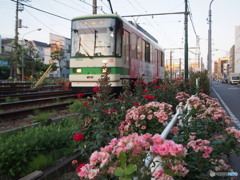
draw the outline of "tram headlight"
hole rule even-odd
[[[104,67],[101,69],[101,72],[104,74],[109,73],[110,75],[111,69],[110,68]]]
[[[76,68],[75,70],[74,68],[74,73],[81,73],[82,71],[82,69],[80,68]]]

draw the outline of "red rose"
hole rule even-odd
[[[158,84],[158,79],[156,79],[152,82],[156,84],[157,82]]]
[[[123,97],[120,97],[119,100],[122,101],[123,99]]]
[[[99,91],[99,87],[94,87],[93,90],[94,92],[98,92]]]
[[[104,113],[109,114],[109,111],[108,110],[104,110]]]
[[[135,105],[133,106],[139,106],[139,103],[137,102],[133,104]]]
[[[85,96],[84,95],[83,93],[79,93],[78,95],[77,93],[77,98],[81,98]]]
[[[143,90],[142,94],[143,92],[143,94],[147,92],[147,90]]]
[[[144,95],[144,98],[150,100],[154,100],[155,98],[155,97],[148,95]]]
[[[76,133],[73,137],[74,140],[76,141],[80,141],[84,139],[84,135],[81,133]]]
[[[77,172],[81,172],[81,168],[86,165],[83,163],[81,164],[77,167]]]
[[[90,102],[88,101],[87,101],[82,104],[85,105],[86,105]]]

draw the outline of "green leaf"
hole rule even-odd
[[[121,151],[119,156],[120,162],[122,167],[125,165],[127,160],[126,153],[125,153],[122,151]]]
[[[114,175],[117,176],[124,176],[124,172],[123,168],[117,167],[114,171]]]
[[[130,164],[124,169],[124,173],[127,175],[130,175],[131,174],[137,170],[137,166],[134,164]]]
[[[164,169],[164,173],[169,175],[172,176],[174,175],[174,171],[166,169],[165,171]]]

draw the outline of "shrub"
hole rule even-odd
[[[34,128],[29,128],[24,131],[14,134],[4,139],[0,137],[1,144],[0,147],[0,175],[9,174],[10,176],[19,177],[23,176],[26,171],[26,165],[33,160],[33,159],[41,154],[48,154],[55,149],[59,149],[63,147],[68,147],[72,145],[73,141],[70,141],[74,132],[76,132],[77,127],[76,123],[70,122],[62,122],[58,125],[54,124],[47,126],[42,126]]]

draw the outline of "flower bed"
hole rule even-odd
[[[89,132],[100,132],[94,135],[96,138],[101,133],[94,124],[98,122],[111,124],[115,124],[119,123],[118,130],[118,134],[114,128],[115,136],[109,140],[109,136],[104,136],[104,141],[102,146],[91,149],[92,153],[88,154],[90,158],[89,164],[82,164],[76,169],[81,179],[109,179],[118,177],[121,179],[131,179],[138,176],[138,179],[154,177],[157,179],[171,178],[184,179],[209,179],[211,172],[227,172],[234,171],[222,158],[233,152],[240,153],[239,144],[240,131],[230,127],[232,123],[231,119],[220,105],[217,99],[212,98],[205,94],[200,92],[195,96],[190,96],[187,85],[185,91],[175,91],[178,86],[185,84],[179,80],[160,84],[147,84],[139,80],[134,84],[136,85],[135,92],[126,92],[117,101],[107,112],[102,109],[106,114],[103,119],[96,116],[101,110],[97,111],[96,108],[103,107],[99,105],[98,97],[102,95],[97,93],[94,100],[89,99],[88,104],[83,106],[89,110],[96,113],[94,117],[83,116],[83,120],[81,133],[88,135],[80,144],[89,144]],[[157,145],[151,138],[158,136],[171,118],[173,112],[170,106],[176,107],[179,102],[182,107],[185,103],[189,103],[189,109],[179,116],[179,123],[171,131],[168,137],[173,141],[164,140],[160,140]],[[146,167],[143,162],[147,154],[152,154],[153,157],[157,157],[162,162],[160,170],[158,167],[154,172],[150,167]],[[173,155],[174,148],[177,153],[181,146],[184,151],[179,151],[182,156]],[[166,162],[165,155],[169,155],[170,160]],[[112,131],[105,126],[101,126],[109,130],[109,135]],[[118,119],[123,118],[123,114],[125,114],[124,121]],[[131,95],[131,101],[127,96]],[[169,97],[168,101],[162,101]],[[101,90],[101,85],[97,90]],[[171,89],[168,93],[166,89]],[[171,87],[175,87],[174,91]],[[112,107],[115,111],[111,111]],[[98,101],[98,106],[95,105]],[[108,138],[108,143],[105,142]]]
[[[129,90],[127,85],[125,90],[118,98],[114,98],[110,93],[109,79],[105,77],[99,81],[99,86],[92,89],[96,94],[86,100],[81,99],[85,94],[78,94],[78,100],[70,106],[71,111],[79,113],[78,122],[73,131],[67,133],[71,138],[61,135],[63,139],[78,146],[76,150],[80,152],[82,158],[72,161],[75,176],[79,175],[83,179],[129,179],[136,178],[141,179],[153,177],[157,179],[171,178],[178,179],[210,179],[210,172],[226,172],[233,171],[222,157],[233,152],[239,153],[239,143],[240,131],[231,127],[231,120],[226,113],[217,100],[203,93],[198,92],[198,96],[189,96],[196,92],[190,82],[185,83],[182,79],[177,79],[169,81],[162,81],[156,80],[147,84],[143,82],[140,77],[135,83],[134,91]],[[175,112],[175,109],[180,102],[182,107],[185,103],[190,103],[190,109],[179,116],[179,121],[171,131],[167,140],[162,139],[159,135],[169,122]],[[155,158],[146,166],[144,162],[148,154]],[[157,161],[161,162],[161,166],[154,166]],[[83,163],[84,159],[89,159],[89,163]],[[51,135],[54,140],[60,136]],[[54,145],[53,149],[59,148]],[[31,158],[37,155],[33,154]]]

